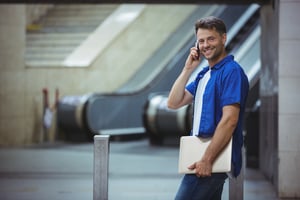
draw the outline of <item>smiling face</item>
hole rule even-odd
[[[212,67],[226,56],[225,46],[226,38],[226,33],[221,34],[214,29],[209,29],[199,28],[196,34],[200,51],[203,56],[207,59],[210,66]]]

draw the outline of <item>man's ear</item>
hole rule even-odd
[[[225,44],[227,39],[227,35],[228,34],[224,33],[222,35],[222,42],[224,46]]]

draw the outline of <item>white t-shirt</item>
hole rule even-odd
[[[194,111],[193,128],[192,135],[194,136],[198,136],[200,124],[200,121],[202,112],[203,96],[206,86],[210,78],[211,74],[211,70],[209,69],[205,74],[203,78],[200,80],[198,85],[197,88],[194,105]]]

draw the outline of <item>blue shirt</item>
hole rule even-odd
[[[244,114],[245,106],[249,88],[249,84],[248,79],[243,70],[238,63],[234,61],[234,56],[229,55],[211,68],[211,76],[206,86],[203,96],[202,113],[200,121],[199,133],[198,136],[205,137],[212,137],[219,122],[222,116],[222,108],[227,105],[238,104],[240,105],[240,111],[238,123],[233,133],[232,150],[232,162],[234,171],[233,172],[234,176],[238,176],[240,172],[242,164],[243,129],[242,124]],[[209,67],[204,67],[198,74],[195,80],[186,86],[186,89],[195,97],[198,84],[201,79],[209,69]]]

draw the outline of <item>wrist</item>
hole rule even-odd
[[[194,70],[192,67],[185,65],[185,66],[182,71],[182,73],[186,74],[187,75],[191,75]]]
[[[208,152],[206,152],[203,156],[201,160],[206,163],[208,163],[212,164],[214,161],[214,157]]]

